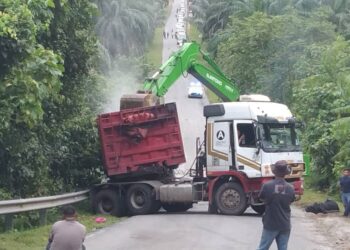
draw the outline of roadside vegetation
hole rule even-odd
[[[149,47],[157,27],[162,25],[165,9],[169,4],[167,0],[148,0],[144,1],[128,0],[114,0],[110,1],[90,0],[71,1],[61,0],[40,0],[34,1],[12,0],[0,0],[0,7],[0,145],[0,200],[35,197],[58,194],[84,189],[95,183],[99,183],[103,175],[95,120],[97,115],[105,110],[110,98],[111,89],[119,91],[133,80],[143,79],[150,69],[145,53]],[[23,214],[15,218],[15,230],[24,230],[38,226],[37,215]],[[0,218],[0,232],[4,227],[4,220]],[[11,249],[24,249],[20,247]]]
[[[148,64],[149,64],[151,69],[155,69],[161,65],[162,61],[162,56],[163,38],[163,34],[164,26],[160,27],[157,27],[155,30],[154,37],[150,45],[146,54],[146,60]]]
[[[50,231],[52,223],[63,218],[58,208],[53,208],[48,210],[48,225],[39,227],[32,228],[31,230],[25,230],[17,229],[10,232],[0,234],[0,250],[12,250],[17,249],[36,250],[40,250],[45,249]],[[88,233],[113,224],[121,219],[114,216],[104,215],[95,215],[90,213],[92,212],[86,209],[89,206],[85,200],[76,205],[78,213],[78,221],[87,227],[86,228]],[[32,223],[33,221],[38,219],[38,211],[34,212],[31,212],[25,215],[18,215],[17,218],[18,222],[17,227],[23,227],[23,225]],[[107,219],[104,223],[98,223],[94,220],[100,216],[101,216]]]
[[[158,25],[154,32],[154,35],[152,40],[148,48],[145,57],[146,55],[146,61],[148,65],[149,71],[156,71],[162,63],[162,59],[163,39],[164,23],[158,23]],[[173,0],[171,0],[167,6],[163,9],[164,15],[163,14],[164,17],[168,17],[171,11],[172,5]]]
[[[332,0],[328,1],[310,1],[304,0],[298,1],[212,0],[194,0],[192,6],[194,16],[192,22],[196,24],[201,33],[207,48],[222,70],[238,84],[242,94],[257,93],[268,95],[273,101],[285,103],[291,108],[298,119],[303,121],[305,125],[301,137],[305,153],[311,155],[311,171],[309,180],[310,188],[332,194],[336,194],[340,191],[337,185],[340,169],[350,166],[350,41],[350,6],[347,1]]]
[[[195,24],[194,23],[190,21],[187,25],[187,31],[188,41],[195,41],[199,43],[203,42],[202,41],[202,35]]]
[[[304,208],[307,206],[312,205],[315,203],[321,203],[327,200],[328,199],[330,199],[334,201],[338,204],[340,210],[338,214],[342,214],[344,210],[343,204],[342,204],[339,193],[334,193],[326,192],[325,190],[315,189],[317,188],[311,186],[310,183],[310,177],[305,177],[304,182],[304,193],[299,201],[296,201],[294,204],[302,208]]]

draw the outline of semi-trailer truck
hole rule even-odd
[[[144,82],[142,91],[137,94],[123,96],[121,100],[120,111],[99,115],[97,120],[103,156],[104,169],[109,181],[95,186],[91,189],[91,197],[93,208],[97,212],[122,216],[155,213],[162,207],[169,212],[182,212],[188,210],[195,202],[208,201],[208,212],[235,215],[241,215],[249,206],[261,215],[265,208],[258,195],[262,185],[273,178],[271,167],[273,163],[279,160],[286,160],[292,172],[286,178],[294,187],[298,197],[303,193],[303,175],[305,166],[297,134],[297,123],[286,105],[272,102],[268,97],[260,95],[248,95],[240,96],[237,86],[222,73],[217,65],[202,51],[196,42],[185,43],[179,51],[174,53],[160,68],[158,72]],[[173,171],[186,161],[176,103],[162,104],[161,99],[167,91],[184,72],[189,72],[224,101],[204,106],[203,113],[206,119],[204,141],[197,140],[197,146],[195,163],[189,171],[189,178],[176,178]],[[202,59],[197,58],[202,54]],[[244,140],[239,139],[244,135]]]

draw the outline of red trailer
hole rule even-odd
[[[111,113],[103,114],[98,117],[99,134],[100,138],[105,169],[107,176],[113,179],[129,178],[140,176],[149,175],[166,174],[180,164],[186,162],[175,102],[168,104],[141,108],[129,109]]]

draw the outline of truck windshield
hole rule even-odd
[[[278,152],[297,151],[301,151],[301,147],[298,138],[295,128],[294,124],[288,124],[272,123],[270,124],[261,124],[262,129],[260,129],[260,138],[262,138],[262,147],[264,151],[271,152]]]

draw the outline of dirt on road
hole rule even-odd
[[[334,249],[345,250],[350,250],[350,217],[344,217],[338,213],[330,213],[328,214],[310,214],[309,216],[315,220],[317,227],[327,237],[334,247]]]
[[[337,212],[324,214],[320,213],[319,214],[307,213],[305,211],[301,211],[307,220],[312,221],[314,230],[319,233],[323,235],[327,240],[327,245],[331,246],[335,250],[350,250],[350,217],[346,217],[342,216],[342,214]],[[322,244],[320,241],[320,249],[322,249]]]

